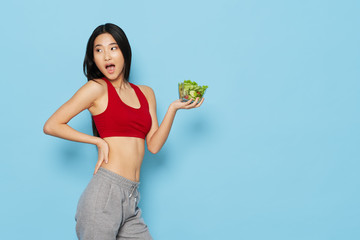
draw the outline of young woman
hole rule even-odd
[[[160,127],[156,115],[156,102],[153,90],[147,86],[138,86],[129,82],[131,59],[131,49],[127,38],[122,29],[115,25],[107,23],[96,28],[88,41],[84,63],[84,72],[89,80],[79,90],[48,119],[44,126],[44,133],[73,141],[88,143],[96,145],[98,150],[98,159],[92,179],[80,197],[75,218],[77,235],[79,239],[96,239],[100,240],[117,239],[152,239],[148,229],[141,217],[141,212],[138,207],[139,193],[137,189],[140,177],[140,170],[144,155],[146,141],[148,150],[153,153],[157,153],[163,146],[169,134],[177,109],[188,109],[200,107],[205,99],[185,102],[178,100],[171,103]],[[89,135],[79,132],[67,125],[71,119],[85,109],[89,110],[93,118],[93,126],[94,136]]]

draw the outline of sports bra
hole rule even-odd
[[[139,87],[131,83],[130,84],[134,90],[140,103],[140,108],[134,108],[129,106],[123,102],[114,87],[108,79],[104,77],[103,79],[107,83],[108,97],[108,103],[107,107],[104,112],[97,115],[92,116],[95,123],[97,129],[101,138],[118,136],[135,137],[145,139],[145,138],[151,127],[152,122],[150,113],[149,112],[149,106],[147,100],[145,96],[139,88]]]

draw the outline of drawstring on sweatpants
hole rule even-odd
[[[129,199],[133,194],[133,193],[137,187],[138,186],[134,185],[133,184],[131,192],[129,196]]]
[[[131,193],[129,194],[129,198],[131,198],[132,197],[134,192],[137,188],[136,184],[135,186],[134,184],[132,187]],[[135,205],[137,201],[137,196],[133,199],[135,200]]]

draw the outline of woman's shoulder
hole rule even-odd
[[[81,87],[81,91],[82,90],[87,93],[95,96],[98,96],[102,94],[106,91],[107,91],[107,86],[106,82],[102,79],[94,79],[90,80]]]
[[[85,85],[88,85],[88,87],[93,89],[96,90],[105,90],[107,87],[107,82],[106,84],[105,80],[101,79],[92,79],[88,81]]]
[[[91,84],[95,87],[96,86],[98,87],[103,86],[107,86],[107,84],[105,80],[100,78],[96,78],[98,79],[92,79],[87,82],[87,83]]]
[[[155,99],[155,94],[152,88],[148,86],[144,85],[136,85],[143,93],[147,99],[148,101],[153,102]]]
[[[140,88],[141,91],[145,94],[145,93],[148,94],[154,94],[154,92],[152,88],[148,86],[144,85],[135,85]]]

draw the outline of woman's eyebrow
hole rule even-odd
[[[107,45],[116,45],[118,44],[114,42],[109,44]],[[103,46],[101,45],[103,44],[98,44],[93,47],[96,47]]]

